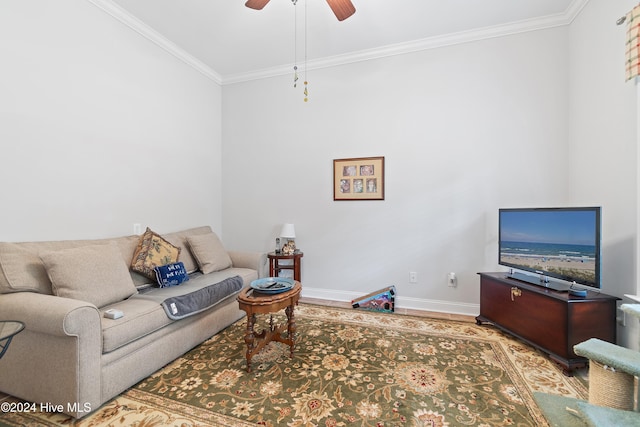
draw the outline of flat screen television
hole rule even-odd
[[[525,281],[561,291],[568,290],[575,284],[593,288],[600,288],[601,242],[601,207],[567,207],[565,208],[523,208],[499,209],[499,264],[519,271],[510,271],[513,278]],[[532,276],[526,272],[537,274]]]

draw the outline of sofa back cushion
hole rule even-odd
[[[93,304],[98,308],[121,301],[137,293],[126,263],[116,242],[110,242],[106,244],[91,245],[54,251],[45,252],[40,255],[52,285],[52,291],[54,295],[88,302]]]
[[[0,266],[2,273],[0,276],[0,293],[6,293],[24,291],[29,291],[47,294],[52,294],[51,285],[37,250],[31,251],[22,244],[14,243],[3,243],[0,243]]]
[[[91,245],[106,244],[113,241],[117,243],[123,260],[128,264],[132,258],[138,241],[138,236],[126,236],[112,239],[80,240],[33,242],[22,242],[16,243],[0,242],[0,293],[7,293],[28,291],[46,294],[52,294],[51,282],[39,254],[47,252]]]
[[[162,237],[174,245],[181,248],[179,261],[183,262],[186,272],[190,274],[199,270],[199,267],[195,259],[187,241],[189,236],[194,236],[213,233],[213,232],[210,226],[203,226],[189,229],[182,231],[163,234]]]
[[[51,283],[39,254],[44,252],[91,245],[102,244],[114,241],[118,244],[124,260],[129,265],[132,260],[140,239],[138,234],[108,239],[26,242],[0,242],[0,294],[5,293],[28,291],[46,294],[52,294]],[[181,231],[162,234],[163,238],[175,246],[181,248],[179,259],[184,265],[189,274],[194,273],[200,269],[192,254],[187,241],[188,236],[208,234],[213,232],[210,226],[202,226]],[[134,271],[129,271],[136,287],[142,288],[150,284],[155,285],[156,281]]]
[[[232,261],[230,257],[215,233],[211,232],[206,234],[190,236],[187,239],[192,253],[197,262],[200,270],[205,274],[226,269],[232,266]]]

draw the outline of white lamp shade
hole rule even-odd
[[[281,230],[280,236],[285,238],[294,239],[295,239],[295,231],[294,224],[284,224]]]

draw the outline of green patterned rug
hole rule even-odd
[[[248,426],[252,425],[301,427],[364,426],[543,426],[547,424],[531,395],[536,391],[586,399],[588,391],[577,378],[567,377],[542,354],[490,327],[469,323],[306,305],[300,305],[295,312],[298,330],[294,358],[289,358],[289,347],[273,342],[253,358],[253,373],[246,372],[244,335],[246,322],[241,320],[108,403],[91,415],[77,422],[59,414],[21,414],[21,419],[0,416],[0,424],[18,425],[37,421],[45,425],[112,426],[131,425],[146,427],[167,425],[184,426]]]

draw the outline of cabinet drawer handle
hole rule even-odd
[[[514,296],[516,297],[520,297],[522,293],[522,292],[519,288],[515,287],[512,287],[511,290],[511,300],[514,301]]]

